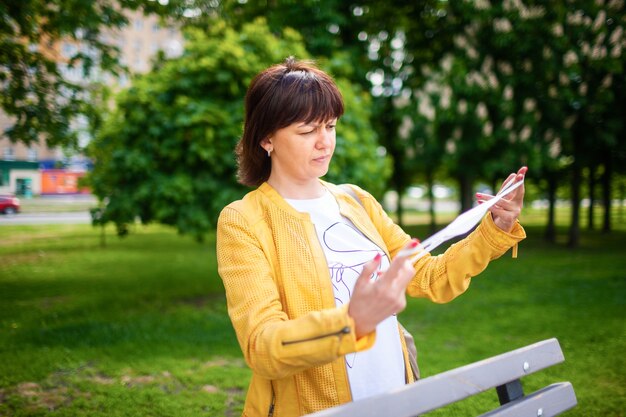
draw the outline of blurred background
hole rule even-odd
[[[225,311],[223,289],[215,268],[214,229],[220,208],[249,191],[236,182],[234,149],[242,130],[244,92],[255,73],[290,56],[312,60],[335,77],[344,97],[347,112],[337,125],[337,147],[327,181],[357,184],[371,192],[410,234],[424,238],[473,205],[475,191],[496,193],[503,179],[523,165],[528,166],[526,204],[521,220],[529,235],[516,260],[502,258],[476,279],[470,292],[447,306],[433,306],[419,299],[410,302],[402,320],[416,336],[424,377],[550,337],[559,337],[567,362],[528,383],[529,392],[551,378],[573,381],[580,405],[567,415],[625,416],[626,402],[626,260],[626,76],[626,8],[623,0],[477,1],[205,0],[4,0],[0,5],[0,206],[0,266],[0,415],[240,415],[249,376]],[[488,394],[432,415],[474,416],[490,409],[496,394]]]

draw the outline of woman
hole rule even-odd
[[[526,236],[517,219],[522,205],[524,190],[520,187],[496,205],[472,234],[437,257],[426,254],[414,262],[398,254],[399,250],[418,245],[392,221],[372,196],[356,186],[351,186],[356,198],[341,187],[320,180],[327,172],[335,146],[335,126],[344,109],[341,95],[332,79],[310,63],[296,61],[291,58],[260,73],[252,82],[246,95],[244,132],[237,148],[240,183],[258,188],[225,208],[219,218],[217,236],[218,269],[225,286],[229,313],[245,358],[253,372],[243,412],[244,416],[298,416],[391,390],[413,380],[405,343],[395,317],[406,305],[405,292],[414,297],[425,297],[439,303],[448,302],[466,290],[471,278],[483,270],[489,261],[500,256]],[[523,168],[509,177],[521,181],[527,169]],[[483,201],[491,196],[481,195]]]

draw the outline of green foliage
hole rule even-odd
[[[271,33],[262,18],[236,29],[216,20],[206,32],[196,28],[190,28],[187,33],[186,50],[181,58],[158,62],[156,71],[136,78],[132,87],[118,96],[117,106],[90,147],[90,154],[95,158],[95,168],[90,177],[92,189],[106,205],[99,222],[115,221],[122,235],[137,216],[144,223],[155,221],[174,226],[182,233],[189,233],[201,239],[214,225],[219,211],[228,203],[242,196],[244,189],[236,183],[236,164],[233,150],[240,136],[243,120],[243,100],[248,84],[257,73],[291,55],[301,58],[309,57],[299,35],[291,29],[286,29],[279,38]],[[343,79],[337,79],[345,97],[347,113],[339,125],[337,156],[328,180],[356,182],[378,194],[382,192],[389,165],[385,158],[376,158],[376,138],[369,124],[369,102],[366,94]]]
[[[392,171],[391,161],[384,153],[377,140],[377,135],[370,123],[372,115],[370,95],[348,81],[344,79],[339,79],[338,84],[343,96],[347,111],[338,124],[337,131],[337,147],[326,179],[336,183],[354,183],[359,185],[381,199],[386,187],[386,183]]]
[[[265,18],[270,29],[274,33],[279,33],[287,27],[297,30],[302,36],[308,51],[315,56],[324,56],[328,57],[334,54],[338,48],[345,46],[341,43],[342,36],[340,28],[345,26],[350,15],[351,5],[339,0],[302,0],[295,3],[291,1],[274,1],[270,2],[256,1],[248,1],[244,2],[232,0],[219,2],[217,13],[205,15],[189,23],[195,25],[211,24],[212,18],[216,15],[228,22],[230,26],[237,28],[259,17]],[[328,30],[335,25],[338,30]],[[203,3],[203,0],[197,1],[195,3]]]
[[[147,13],[166,13],[172,6],[165,7],[156,2],[148,0],[105,0],[96,2],[89,0],[8,0],[0,3],[0,108],[13,119],[14,123],[5,133],[12,141],[27,144],[36,143],[43,137],[50,146],[61,145],[75,145],[76,133],[71,128],[72,120],[80,114],[93,115],[90,99],[91,89],[90,83],[97,66],[103,71],[118,72],[122,70],[118,61],[119,49],[102,41],[102,33],[107,29],[117,29],[128,23],[124,11],[142,9]],[[81,81],[67,79],[62,75],[61,66],[80,69],[85,79]],[[58,51],[61,41],[73,43],[78,47],[71,56],[60,57]]]

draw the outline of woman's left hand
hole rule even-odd
[[[506,232],[510,232],[515,224],[521,212],[523,205],[523,199],[525,192],[523,184],[504,197],[489,209],[492,215],[494,223],[501,229]],[[523,166],[515,173],[510,174],[507,179],[503,182],[503,186],[513,178],[515,182],[523,180],[528,168]],[[479,204],[490,200],[493,196],[486,194],[476,193],[476,197]]]

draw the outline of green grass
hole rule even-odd
[[[572,250],[563,245],[555,246],[542,243],[540,228],[528,227],[529,238],[520,244],[518,260],[511,259],[509,254],[492,263],[484,273],[474,279],[469,291],[449,304],[435,305],[424,300],[409,300],[409,306],[400,318],[415,336],[423,375],[427,376],[556,336],[567,359],[564,363],[524,378],[524,390],[529,393],[554,382],[571,381],[580,405],[566,415],[575,416],[597,415],[623,417],[626,409],[626,360],[623,354],[626,348],[626,261],[624,249],[626,234],[624,229],[609,236],[598,233],[583,234],[583,248]],[[488,392],[428,415],[439,416],[475,416],[497,406],[495,392]]]
[[[137,228],[128,238],[120,240],[110,234],[107,248],[99,247],[99,232],[88,226],[7,227],[0,228],[0,329],[0,415],[42,415],[54,409],[56,415],[70,416],[81,415],[121,416],[126,415],[218,415],[239,414],[249,374],[243,362],[226,313],[222,285],[215,272],[214,242],[199,244],[161,227]]]
[[[244,363],[226,312],[223,288],[216,271],[213,238],[203,245],[161,226],[136,227],[130,236],[120,240],[107,228],[107,247],[100,247],[100,231],[89,226],[0,226],[0,416],[56,415],[61,416],[229,416],[240,415],[250,374]],[[565,415],[623,417],[626,406],[626,251],[626,224],[616,224],[617,231],[610,235],[584,231],[581,249],[567,249],[564,244],[546,245],[540,238],[541,228],[528,226],[529,238],[520,245],[519,259],[513,261],[508,254],[491,264],[485,273],[475,278],[469,291],[449,304],[438,305],[422,300],[411,300],[400,318],[416,337],[424,377],[552,337],[558,337],[566,357],[565,363],[524,378],[524,388],[528,393],[555,381],[572,381],[580,405]],[[495,392],[491,391],[428,415],[441,416],[476,416],[496,406]],[[409,227],[410,233],[424,237],[426,227]],[[536,214],[527,213],[527,224]]]

